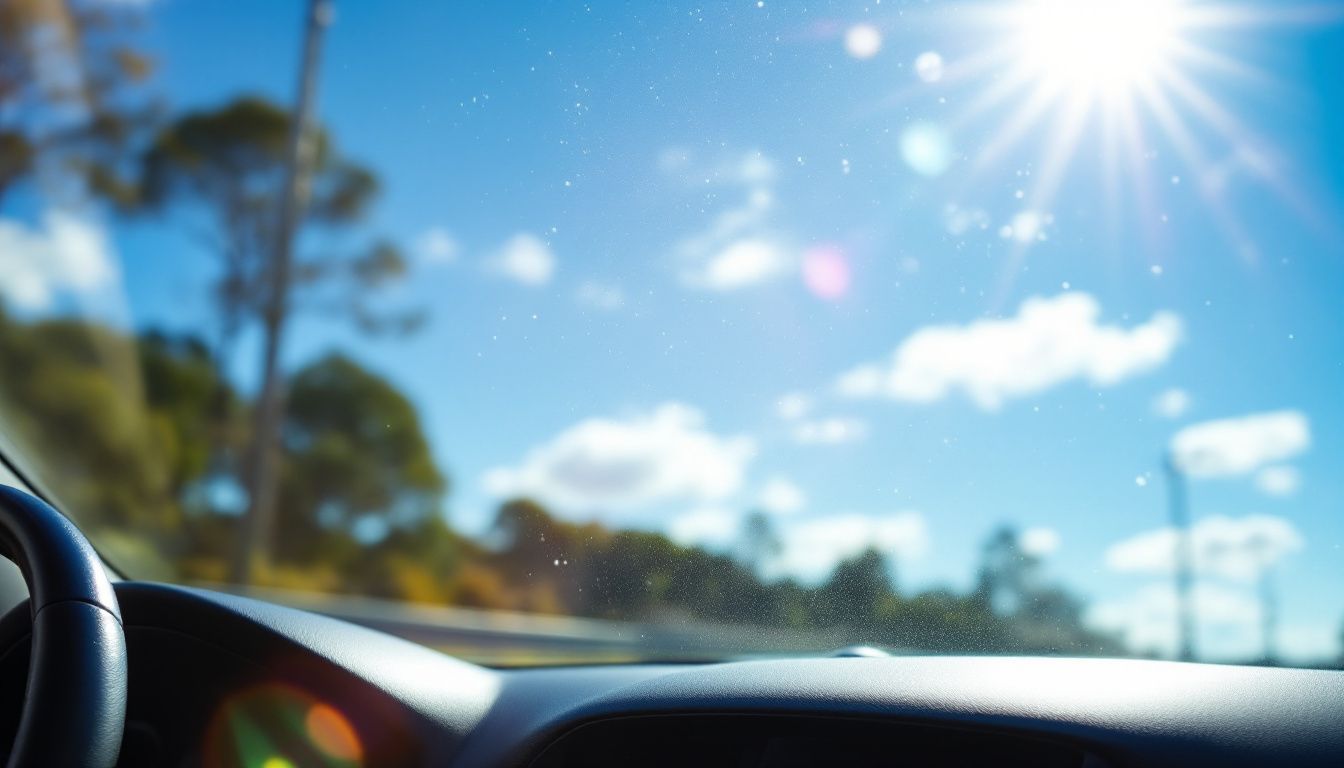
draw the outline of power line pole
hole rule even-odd
[[[1258,565],[1258,589],[1260,598],[1263,663],[1267,665],[1275,665],[1277,661],[1277,645],[1276,641],[1278,613],[1278,602],[1273,580],[1273,570],[1271,562],[1270,542],[1262,536],[1258,536],[1249,543]]]
[[[270,266],[270,280],[263,310],[264,352],[261,386],[254,418],[252,450],[248,467],[249,507],[241,527],[231,573],[233,582],[243,584],[252,581],[254,568],[269,555],[273,526],[279,427],[284,414],[283,376],[280,370],[280,353],[289,307],[293,265],[293,248],[299,222],[309,197],[310,175],[316,148],[312,133],[320,55],[325,29],[333,21],[334,0],[309,0],[297,96],[291,125],[273,257]]]
[[[1189,515],[1184,474],[1169,451],[1164,458],[1163,465],[1167,481],[1169,514],[1173,528],[1176,532],[1174,582],[1177,600],[1178,656],[1181,661],[1193,661],[1195,657],[1195,625],[1193,599],[1192,546],[1189,522]]]

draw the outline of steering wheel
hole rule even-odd
[[[50,505],[24,492],[0,484],[0,551],[19,566],[28,588],[32,621],[30,662],[22,714],[8,764],[9,768],[112,767],[117,761],[124,727],[127,692],[127,650],[117,599],[97,554],[77,528]]]

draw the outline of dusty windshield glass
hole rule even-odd
[[[14,468],[56,500],[127,575],[242,590],[359,620],[397,620],[417,641],[506,664],[823,652],[863,643],[895,653],[1063,653],[1329,666],[1344,658],[1344,502],[1343,145],[1344,6],[1327,3],[1071,0],[530,4],[9,0],[0,12],[0,445]]]

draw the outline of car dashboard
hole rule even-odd
[[[130,693],[121,766],[262,765],[272,753],[294,765],[587,767],[696,765],[771,768],[817,765],[884,766],[1024,765],[1093,768],[1136,766],[1344,765],[1344,672],[1218,666],[1154,661],[1007,657],[919,657],[780,659],[685,665],[626,665],[500,670],[479,667],[373,630],[256,600],[178,586],[125,582],[116,585],[129,647]],[[26,612],[20,606],[0,620],[0,728],[17,722],[27,665]]]

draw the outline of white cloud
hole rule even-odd
[[[757,505],[765,511],[777,514],[792,514],[802,510],[808,501],[804,493],[797,485],[785,478],[778,475],[769,479],[762,487],[757,498]]]
[[[1256,474],[1255,485],[1262,492],[1268,495],[1284,497],[1294,495],[1300,486],[1301,480],[1300,473],[1295,467],[1284,465],[1276,465],[1263,468]]]
[[[804,393],[792,392],[781,396],[776,402],[776,411],[780,418],[789,422],[806,416],[810,411],[813,405],[812,398]]]
[[[548,244],[534,235],[525,232],[513,235],[500,249],[486,260],[487,271],[528,286],[540,286],[550,281],[556,269],[556,259]]]
[[[415,240],[413,248],[415,254],[422,263],[433,265],[451,264],[457,261],[460,255],[460,247],[458,243],[448,231],[441,227],[433,227],[421,233]]]
[[[615,311],[624,306],[625,300],[624,290],[619,286],[590,280],[581,283],[574,296],[581,305],[604,311]]]
[[[1111,385],[1160,366],[1170,357],[1182,334],[1180,318],[1169,312],[1158,312],[1148,322],[1129,328],[1099,324],[1100,306],[1091,295],[1073,291],[1050,298],[1030,298],[1022,304],[1016,316],[1005,319],[980,320],[964,326],[948,325],[922,327],[906,338],[895,351],[889,364],[865,364],[840,375],[835,387],[840,394],[855,397],[883,396],[921,404],[940,400],[959,389],[983,410],[996,410],[1008,399],[1035,394],[1073,379],[1083,379],[1097,386]]]
[[[707,430],[702,412],[681,403],[668,402],[650,412],[623,418],[590,418],[572,426],[545,443],[532,449],[518,466],[494,468],[483,478],[486,490],[496,496],[531,495],[557,507],[572,509],[632,509],[658,502],[682,499],[718,501],[740,490],[745,468],[756,452],[753,440],[742,436],[719,436]]]
[[[845,397],[859,398],[876,396],[882,392],[885,372],[882,367],[876,364],[863,364],[841,374],[837,379],[835,386],[836,392]]]
[[[1131,649],[1141,652],[1155,650],[1168,656],[1175,656],[1177,645],[1178,607],[1175,589],[1170,583],[1148,584],[1126,598],[1099,602],[1088,611],[1088,621],[1101,628],[1119,632]],[[1202,583],[1195,585],[1192,594],[1202,655],[1247,658],[1260,652],[1256,623],[1260,615],[1258,602],[1244,590],[1223,585]]]
[[[40,228],[30,228],[19,222],[0,219],[0,295],[19,309],[38,311],[49,309],[60,294],[68,294],[81,298],[90,298],[115,285],[119,272],[103,230],[91,223],[64,212],[52,211],[44,214]]]
[[[1178,388],[1169,388],[1160,393],[1153,401],[1152,405],[1153,411],[1164,418],[1171,419],[1179,418],[1188,410],[1191,400],[1190,396],[1185,390]]]
[[[706,171],[695,167],[688,154],[665,154],[660,162],[663,168],[704,183],[726,184],[746,188],[746,198],[741,204],[721,212],[706,229],[682,239],[673,250],[682,267],[681,278],[688,286],[715,291],[730,291],[744,288],[776,278],[796,270],[798,261],[796,251],[783,235],[770,226],[769,215],[775,205],[772,185],[775,175],[774,164],[760,152],[750,152]]]
[[[792,436],[795,442],[806,445],[833,445],[851,443],[864,439],[868,433],[868,424],[862,420],[853,418],[831,417],[797,423],[793,429]]]
[[[1305,415],[1293,409],[1199,423],[1180,430],[1171,440],[1171,452],[1177,465],[1188,475],[1199,478],[1224,477],[1245,474],[1267,465],[1291,459],[1310,447],[1310,427]]]
[[[1046,527],[1036,527],[1025,530],[1021,535],[1020,542],[1023,549],[1027,554],[1042,557],[1049,555],[1058,550],[1061,540],[1059,533],[1054,529]]]
[[[922,515],[912,510],[882,515],[842,514],[786,523],[780,531],[783,547],[781,556],[771,569],[808,581],[815,582],[826,578],[840,561],[858,554],[871,547],[898,560],[918,559],[926,552],[929,543],[926,523]]]
[[[1291,522],[1283,518],[1265,515],[1251,515],[1236,519],[1223,516],[1212,516],[1196,522],[1190,531],[1194,570],[1198,573],[1243,581],[1253,580],[1265,567],[1271,567],[1284,558],[1302,548],[1303,540]],[[1142,533],[1112,545],[1106,552],[1106,564],[1112,571],[1164,575],[1173,573],[1178,535],[1174,528],[1166,527]]]
[[[778,243],[759,238],[743,238],[730,243],[712,257],[694,277],[692,281],[711,290],[726,291],[746,287],[774,277],[788,270],[788,254]]]
[[[739,534],[741,525],[740,517],[738,513],[727,508],[709,506],[696,508],[673,517],[668,528],[668,535],[675,542],[684,546],[705,546],[721,549],[730,545]]]

